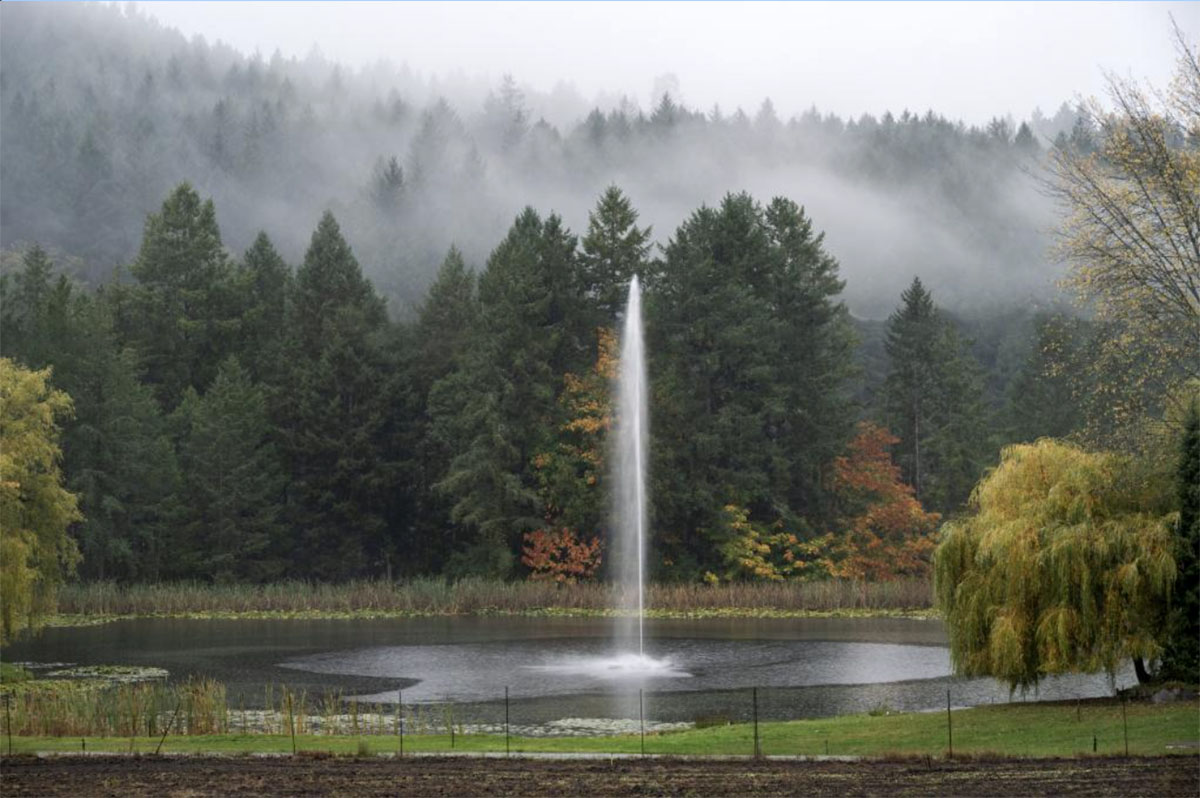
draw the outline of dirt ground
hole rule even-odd
[[[665,759],[571,760],[453,758],[366,759],[302,756],[298,758],[105,756],[55,757],[14,756],[0,759],[0,793],[4,796],[95,796],[197,798],[204,796],[635,796],[648,795],[763,796],[784,795],[845,796],[888,794],[979,796],[991,795],[1197,796],[1200,792],[1200,758],[1188,756],[1125,759],[817,762],[678,760]]]

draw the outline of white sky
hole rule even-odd
[[[1200,3],[1168,2],[969,3],[481,2],[304,2],[141,2],[138,7],[186,34],[221,40],[242,51],[305,56],[315,43],[327,57],[355,67],[381,59],[441,77],[457,71],[495,83],[508,71],[522,84],[548,92],[562,80],[587,98],[624,93],[648,106],[657,77],[674,73],[686,104],[706,109],[717,103],[728,112],[740,105],[751,114],[768,95],[784,118],[812,106],[843,115],[929,109],[976,124],[1007,112],[1024,119],[1035,106],[1051,114],[1064,99],[1103,94],[1102,69],[1165,87],[1174,63],[1169,12],[1193,42],[1200,37]]]

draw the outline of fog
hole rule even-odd
[[[916,273],[953,309],[1046,298],[1058,273],[1046,254],[1055,210],[1036,188],[1041,154],[1057,136],[1087,136],[1087,124],[1072,110],[1080,95],[1093,93],[1105,67],[1162,83],[1171,65],[1168,16],[1159,5],[983,8],[788,5],[785,23],[772,25],[772,8],[710,5],[488,6],[217,4],[142,5],[138,7],[5,4],[0,10],[0,243],[7,248],[35,240],[82,260],[81,276],[99,282],[136,254],[143,220],[181,180],[214,199],[226,246],[237,254],[263,229],[295,265],[322,210],[333,209],[365,269],[401,317],[420,301],[446,249],[454,243],[478,269],[523,205],[558,214],[580,235],[598,195],[611,183],[622,187],[663,245],[690,212],[745,190],[763,202],[782,194],[804,205],[842,265],[847,303],[858,316],[884,318]],[[1187,33],[1197,28],[1194,6],[1169,8]],[[442,47],[454,22],[455,47]]]

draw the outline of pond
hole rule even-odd
[[[1105,674],[1064,676],[1044,680],[1035,694],[1010,696],[1008,688],[992,679],[953,678],[944,628],[939,620],[867,618],[647,620],[646,654],[667,664],[651,672],[628,672],[604,663],[614,653],[611,620],[595,618],[436,617],[430,618],[353,620],[222,620],[134,619],[90,627],[46,629],[39,637],[7,646],[4,659],[19,662],[153,666],[167,669],[173,682],[200,675],[226,684],[231,706],[261,707],[268,686],[286,686],[316,696],[336,691],[369,702],[394,704],[401,689],[405,705],[453,706],[457,717],[488,724],[502,718],[507,687],[513,723],[546,724],[568,718],[637,717],[639,692],[647,717],[659,722],[693,722],[699,719],[737,720],[817,717],[873,711],[928,711],[946,707],[948,689],[954,707],[1020,700],[1063,700],[1112,694],[1113,686]],[[1117,688],[1135,682],[1130,668],[1117,674]]]

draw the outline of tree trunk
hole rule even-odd
[[[1147,670],[1143,658],[1139,657],[1134,657],[1133,662],[1136,676],[1139,684],[1146,684],[1150,682],[1152,678],[1150,673]]]

